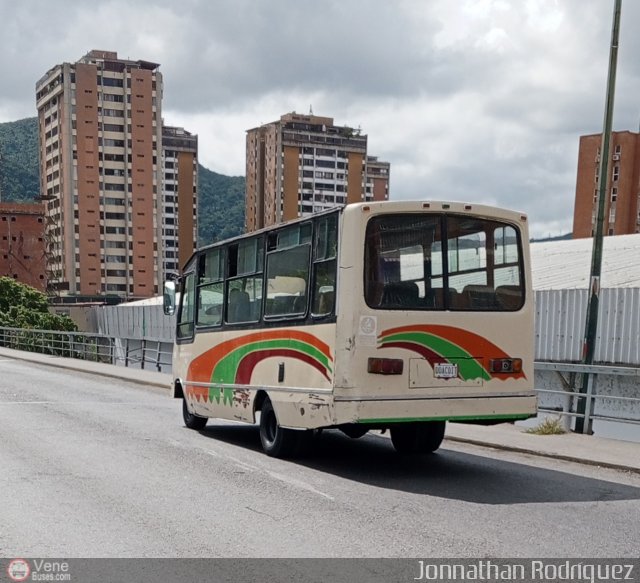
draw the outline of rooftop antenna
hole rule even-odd
[[[309,115],[313,115],[313,111],[312,106],[310,103],[309,114]]]

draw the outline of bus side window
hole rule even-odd
[[[223,265],[224,248],[215,248],[199,256],[198,266],[197,311],[196,326],[218,326],[222,323],[223,291],[224,263]]]
[[[338,215],[334,214],[330,216],[319,219],[316,223],[313,263],[313,291],[311,312],[313,317],[324,317],[334,313],[335,307],[336,267]]]
[[[193,337],[194,330],[195,310],[195,272],[191,272],[184,278],[183,282],[180,306],[178,317],[177,330],[177,337],[181,339]]]
[[[309,277],[311,253],[311,222],[285,228],[269,235],[265,280],[267,285],[264,318],[300,318],[305,316],[307,312],[307,300],[309,289]]]

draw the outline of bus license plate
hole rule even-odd
[[[434,376],[437,378],[442,378],[446,379],[458,377],[458,364],[440,363],[436,363],[434,367]]]

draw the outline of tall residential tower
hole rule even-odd
[[[39,122],[41,194],[46,204],[50,290],[60,295],[91,296],[117,295],[124,299],[144,298],[157,294],[164,275],[163,258],[163,228],[161,197],[163,185],[162,126],[161,107],[163,86],[158,64],[142,60],[119,59],[116,52],[93,50],[75,63],[63,63],[52,68],[37,82],[36,91]]]
[[[197,245],[197,225],[198,141],[196,136],[179,127],[164,126],[162,130],[162,144],[163,152],[162,159],[163,169],[162,208],[162,228],[163,270],[165,274],[178,273],[192,254]]]
[[[251,231],[347,203],[388,199],[390,164],[367,155],[367,136],[352,128],[335,126],[333,118],[289,113],[276,121],[247,131],[246,143],[246,230]]]

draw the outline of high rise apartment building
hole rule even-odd
[[[246,142],[246,202],[245,225],[247,232],[348,203],[388,199],[390,164],[367,154],[367,136],[352,128],[335,126],[333,118],[289,113],[276,121],[247,131]]]
[[[161,206],[161,227],[163,272],[167,275],[179,272],[194,251],[197,245],[197,200],[198,166],[197,156],[198,148],[197,136],[190,133],[179,127],[164,126],[162,130],[162,150],[163,182]]]
[[[612,132],[611,139],[611,148],[606,188],[604,224],[604,235],[632,234],[640,232],[640,134],[628,131]],[[599,190],[600,151],[602,134],[580,136],[573,228],[573,238],[591,237],[594,233]]]
[[[195,184],[193,136],[179,136],[180,128],[168,128],[165,143],[161,113],[163,82],[158,63],[119,59],[116,52],[93,50],[75,63],[64,63],[49,70],[36,84],[37,107],[39,119],[41,194],[46,203],[49,275],[50,289],[58,294],[90,296],[117,295],[126,300],[157,295],[165,270],[179,254],[177,210],[181,210],[179,198],[172,189],[181,188],[175,180],[183,151],[188,151],[185,174],[191,179],[185,229],[188,233],[188,253],[193,250]],[[166,209],[175,202],[172,214]],[[184,149],[180,141],[190,142]]]

